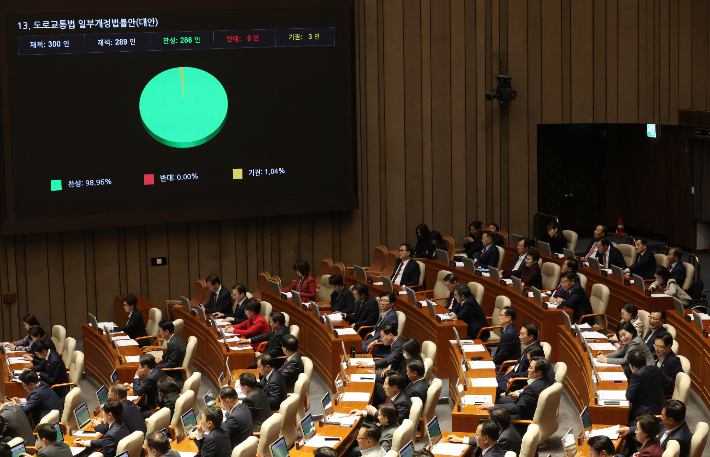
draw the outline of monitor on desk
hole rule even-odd
[[[232,373],[231,370],[229,362],[229,355],[225,360],[226,375],[227,379],[227,383],[230,384],[232,379],[231,374]]]
[[[413,304],[417,305],[416,293],[410,288],[405,286],[405,290],[407,295],[408,300]]]
[[[219,335],[219,328],[215,318],[211,315],[209,316],[210,324],[215,333]]]
[[[381,275],[381,280],[383,284],[383,288],[387,291],[392,292],[394,291],[393,286],[393,284],[389,276]]]
[[[552,257],[552,253],[551,251],[550,244],[546,242],[540,241],[538,241],[537,244],[538,249],[541,255],[547,256],[548,257]]]
[[[118,370],[114,370],[111,375],[111,378],[112,382],[119,382],[119,377],[117,371]]]
[[[702,332],[703,329],[702,318],[698,312],[694,310],[692,312],[694,322],[696,327]]]
[[[522,293],[523,291],[522,281],[520,279],[515,276],[511,276],[511,278],[513,285],[514,290],[519,293]]]
[[[565,259],[569,259],[570,258],[574,259],[576,257],[574,251],[571,250],[566,248],[563,248],[563,254]]]
[[[623,270],[617,266],[615,265],[611,265],[610,268],[612,270],[612,274],[614,278],[618,281],[623,283],[624,279],[623,274]]]
[[[324,314],[325,322],[329,332],[333,333],[334,329],[332,323],[328,314]]]
[[[197,428],[197,421],[194,410],[192,408],[181,416],[182,422],[184,426],[186,436],[188,435]]]
[[[448,265],[449,263],[449,257],[448,252],[440,249],[436,249],[435,252],[435,256],[436,260],[437,260]]]
[[[311,310],[313,313],[316,319],[316,320],[320,320],[320,316],[319,307],[314,301],[310,306]]]
[[[399,452],[400,457],[412,457],[415,451],[414,446],[414,444],[411,440],[410,442],[400,449]]]
[[[542,295],[540,290],[533,286],[531,288],[533,293],[533,297],[536,303],[542,305]]]
[[[169,432],[167,428],[163,428],[160,432],[161,433],[168,438],[169,441],[172,441],[172,437],[170,432]]]
[[[203,400],[205,404],[205,407],[209,406],[214,405],[216,404],[216,400],[212,391],[213,390],[209,390],[203,397]]]
[[[90,412],[89,411],[86,403],[84,402],[78,407],[74,411],[79,427],[79,430],[83,428],[91,422]]]
[[[685,309],[683,303],[679,298],[673,297],[674,306],[677,313],[684,319],[685,317]]]
[[[223,372],[221,372],[218,378],[219,386],[224,386],[225,377],[225,373]]]
[[[310,412],[304,419],[302,419],[300,423],[302,431],[302,434],[306,442],[316,435],[316,431],[314,421]]]
[[[520,240],[520,239],[524,238],[523,236],[516,234],[510,234],[508,238],[508,244],[514,246],[516,246]]]
[[[348,360],[348,356],[344,343],[344,341],[341,341],[341,343],[344,359],[345,357],[346,364]]]
[[[589,263],[589,268],[593,271],[599,273],[601,272],[601,268],[599,262],[599,260],[595,257],[591,256],[587,258],[587,262]]]
[[[60,442],[64,441],[62,429],[60,422],[54,422],[56,423],[52,424],[56,431],[56,441]]]
[[[490,278],[494,281],[499,283],[501,279],[500,272],[501,271],[496,268],[491,266],[490,265],[488,270],[490,275]]]
[[[22,454],[26,454],[26,449],[25,444],[23,439],[21,442],[11,447],[11,456],[14,457],[18,457]]]
[[[581,427],[581,430],[590,431],[592,430],[593,426],[590,415],[589,414],[589,408],[590,407],[586,406],[579,415]]]
[[[441,440],[442,436],[437,416],[434,416],[431,421],[427,425],[427,429],[429,434],[430,446],[432,448]]]
[[[88,318],[90,325],[98,331],[98,323],[96,318],[93,314],[89,313],[88,314]]]
[[[274,280],[270,279],[269,282],[269,288],[272,293],[280,297],[282,293],[281,288],[278,282]]]
[[[108,390],[105,386],[101,386],[96,392],[98,403],[102,409],[104,404],[108,398]]]
[[[189,310],[192,308],[190,304],[190,302],[188,298],[183,296],[180,296],[181,303],[184,309]]]
[[[292,296],[293,297],[291,297],[295,304],[300,307],[302,304],[300,293],[296,291],[293,291],[291,292]]]
[[[270,449],[273,457],[289,457],[288,448],[284,435],[280,437],[280,438],[270,445]]]
[[[459,334],[456,328],[454,326],[453,330],[455,337],[457,346],[459,347],[462,353],[463,353],[462,344],[460,339]]]
[[[325,417],[329,416],[333,414],[333,406],[331,397],[330,393],[326,393],[321,399],[321,403],[323,411]]]
[[[227,343],[227,339],[223,329],[222,328],[218,328],[218,335],[221,340],[225,343]]]
[[[354,264],[354,268],[355,276],[364,283],[367,284],[367,276],[366,271],[363,267],[355,265]]]
[[[645,294],[646,291],[645,287],[645,283],[643,278],[635,274],[632,276],[634,283],[635,288],[637,289],[640,293]]]
[[[467,258],[463,258],[462,261],[464,265],[464,269],[469,270],[467,271],[475,272],[475,264],[473,260],[474,259]]]
[[[569,316],[566,311],[563,310],[562,313],[564,322],[570,332],[572,331],[572,324]]]
[[[427,307],[432,317],[436,320],[437,313],[436,312],[435,303],[430,300],[427,299],[426,301]]]
[[[196,311],[197,315],[203,323],[206,323],[206,318],[205,309],[201,306],[197,306],[194,308],[192,308]]]
[[[109,343],[112,343],[113,339],[112,339],[110,331],[110,327],[104,326],[103,329]]]
[[[565,457],[577,457],[577,448],[576,439],[572,429],[570,428],[565,434],[562,438],[562,444],[565,451]]]
[[[119,454],[116,454],[116,457],[129,457],[129,451],[125,451]]]

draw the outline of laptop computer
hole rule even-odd
[[[446,264],[448,265],[449,263],[449,257],[448,252],[440,249],[436,249],[435,252],[435,256],[436,260]]]
[[[592,430],[593,426],[590,415],[589,414],[589,408],[587,405],[582,411],[579,416],[581,426],[581,430],[587,431],[588,432]]]
[[[190,310],[191,308],[190,302],[188,298],[183,296],[180,296],[181,303],[183,307],[187,310]]]
[[[216,404],[216,400],[212,391],[213,390],[209,390],[203,397],[203,400],[205,404],[205,407]]]
[[[225,373],[223,372],[221,372],[218,378],[219,386],[224,386],[225,377]]]
[[[210,324],[213,330],[216,334],[219,334],[219,328],[217,323],[215,319],[211,314],[209,317]]]
[[[600,273],[601,271],[601,267],[599,261],[596,257],[588,257],[587,261],[588,261],[590,269],[595,272]]]
[[[225,372],[228,384],[232,382],[231,381],[232,377],[231,376],[232,372],[230,367],[229,358],[230,360],[229,355],[225,360],[225,366],[226,370]]]
[[[612,274],[614,278],[618,281],[623,283],[624,279],[623,274],[623,270],[617,266],[615,265],[611,265],[610,268],[612,270]]]
[[[329,416],[333,414],[333,405],[330,393],[326,393],[322,398],[321,401],[321,405],[323,410],[324,416],[325,417]]]
[[[473,259],[467,258],[463,258],[462,261],[464,265],[464,269],[468,271],[475,272],[476,268]]]
[[[427,305],[427,309],[428,309],[432,317],[436,320],[437,315],[435,307],[435,305],[432,301],[427,299],[426,301]]]
[[[81,429],[88,425],[91,421],[90,413],[87,406],[85,402],[80,405],[74,411],[75,416],[79,425],[79,429]]]
[[[314,422],[311,413],[308,413],[305,418],[300,421],[303,439],[307,442],[316,435],[316,431]]]
[[[344,341],[341,341],[341,345],[343,353],[344,359],[345,357],[346,364],[348,361],[348,356],[344,343]]]
[[[456,328],[454,327],[453,329],[455,338],[457,345],[461,350],[463,352],[462,348],[462,344],[460,339],[459,334]]]
[[[416,293],[410,288],[405,286],[405,292],[406,290],[408,300],[413,304],[417,305]]]
[[[383,289],[387,290],[385,291],[393,292],[393,284],[391,280],[388,276],[382,275],[380,275],[383,285]]]
[[[566,248],[563,248],[563,254],[565,259],[574,258],[572,259],[576,258],[574,251],[571,250]]]
[[[317,320],[320,320],[320,316],[319,307],[315,302],[313,302],[310,307],[312,312]]]
[[[531,288],[533,293],[533,297],[536,303],[542,305],[542,295],[540,290],[533,286]]]
[[[329,332],[333,333],[334,329],[331,321],[329,315],[325,314],[324,313],[325,322]]]
[[[488,271],[492,280],[499,283],[501,279],[500,272],[501,271],[496,268],[491,266],[490,265]]]
[[[439,422],[437,416],[434,416],[431,421],[427,424],[427,428],[429,436],[429,442],[430,448],[433,448],[436,444],[440,442],[442,438]]]
[[[514,290],[519,293],[522,293],[523,291],[522,281],[518,278],[514,276],[511,276],[511,278]]]
[[[577,446],[575,436],[572,429],[570,428],[561,439],[563,448],[564,448],[566,457],[577,457]]]
[[[273,457],[289,457],[288,448],[286,441],[284,436],[282,436],[269,446]]]
[[[673,299],[676,312],[683,318],[685,317],[685,309],[682,301],[675,297]]]
[[[116,457],[129,457],[129,451],[125,451],[121,453],[116,455]]]
[[[111,378],[112,382],[119,382],[119,377],[117,371],[118,370],[114,370],[111,375]]]
[[[25,445],[24,440],[19,443],[11,447],[11,456],[14,457],[18,457],[22,454],[26,453],[26,449]]]
[[[412,457],[415,451],[414,446],[414,444],[411,440],[410,442],[400,449],[399,452],[400,457]]]
[[[508,244],[514,246],[516,246],[520,240],[520,239],[524,238],[523,236],[515,234],[510,234],[508,238]]]
[[[281,296],[281,288],[278,282],[270,279],[269,282],[269,290],[274,294],[278,296]]]
[[[703,328],[702,319],[698,312],[694,310],[692,312],[693,318],[695,325],[701,332],[702,333]]]
[[[547,256],[548,257],[552,257],[552,253],[551,251],[550,244],[546,242],[540,241],[538,241],[537,244],[538,249],[541,255]]]
[[[108,390],[105,386],[101,386],[96,392],[98,403],[102,409],[104,404],[108,398]]]
[[[60,424],[60,422],[54,422],[56,423],[52,424],[56,431],[57,432],[56,441],[60,442],[64,441],[62,430],[62,428]]]
[[[98,324],[97,319],[93,314],[89,313],[88,314],[88,318],[90,325],[94,328],[98,330]]]
[[[632,277],[634,281],[634,286],[637,290],[643,294],[647,293],[646,292],[644,280],[643,278],[639,276],[634,274]]]
[[[363,267],[355,265],[352,267],[354,268],[355,276],[362,281],[362,282],[367,283],[367,276],[366,271]]]
[[[300,293],[296,291],[293,291],[291,292],[292,296],[293,297],[291,297],[295,304],[300,307],[302,304]]]
[[[200,306],[195,306],[197,307],[193,308],[196,312],[197,315],[203,323],[206,323],[206,317],[204,308]]]
[[[197,428],[197,421],[194,410],[192,408],[181,416],[182,421],[185,430],[185,434],[188,435],[192,432]]]
[[[569,315],[568,316],[567,312],[563,311],[562,314],[564,322],[566,326],[571,333],[572,330],[572,324]]]

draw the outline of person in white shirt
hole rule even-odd
[[[412,256],[413,248],[407,243],[400,244],[399,257],[396,262],[394,272],[390,278],[393,284],[411,287],[419,284],[420,274],[420,268],[418,263],[410,257]]]
[[[379,427],[372,423],[365,422],[363,424],[358,432],[357,441],[362,457],[384,457],[387,452],[378,444],[381,436],[381,431]]]

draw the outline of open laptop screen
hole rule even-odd
[[[106,387],[101,385],[100,389],[98,389],[96,393],[100,407],[103,407],[104,404],[108,398],[108,392]]]
[[[271,452],[274,457],[288,457],[289,455],[288,451],[288,447],[285,440],[285,437],[281,436],[279,439],[270,445]]]
[[[305,439],[307,441],[316,435],[315,425],[313,421],[312,414],[309,413],[301,422],[302,431]]]
[[[112,382],[119,382],[119,377],[117,371],[118,370],[114,370],[111,375],[111,378]]]
[[[59,422],[55,422],[53,425],[53,426],[55,429],[57,434],[56,439],[56,441],[61,442],[64,440],[61,426]]]
[[[323,411],[325,416],[332,414],[333,410],[333,407],[331,398],[330,393],[326,393],[322,398],[321,402]]]
[[[408,443],[399,451],[400,457],[412,457],[414,453],[414,445],[412,441]]]
[[[86,403],[82,403],[81,405],[74,410],[75,415],[80,429],[84,427],[89,424],[91,420],[89,411]]]
[[[430,443],[432,447],[440,441],[442,437],[438,419],[435,415],[434,418],[427,424],[427,428],[429,433],[430,439]]]
[[[26,453],[26,450],[24,441],[21,441],[23,442],[17,444],[11,448],[11,453],[12,457],[19,457],[21,453],[22,454]]]
[[[197,426],[197,422],[194,411],[195,410],[191,409],[181,416],[182,421],[185,429],[186,434],[191,433]]]

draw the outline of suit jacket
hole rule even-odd
[[[678,373],[683,372],[681,362],[678,356],[671,350],[665,357],[660,367],[659,368],[663,374],[665,382],[664,387],[664,391],[667,396],[673,393],[675,385],[675,380]]]
[[[145,325],[141,313],[136,307],[129,317],[125,326],[114,327],[113,331],[120,331],[124,332],[132,339],[147,336]]]
[[[117,446],[120,440],[124,438],[130,434],[127,427],[120,421],[115,421],[104,435],[99,439],[90,441],[88,447],[95,448],[101,448],[101,452],[104,457],[115,457],[116,455]]]
[[[422,378],[414,382],[410,382],[404,391],[410,399],[416,397],[421,399],[423,405],[426,404],[428,388],[430,387],[429,381],[425,378]]]
[[[521,355],[521,347],[520,340],[518,336],[518,332],[514,324],[511,324],[503,329],[496,353],[492,359],[498,368],[504,361],[519,359]]]
[[[355,302],[355,312],[352,314],[346,314],[344,320],[352,324],[353,328],[357,328],[361,326],[368,326],[375,325],[377,321],[379,313],[379,307],[376,299],[372,295],[368,295],[364,302],[358,301]]]
[[[530,363],[527,355],[533,348],[537,347],[541,347],[540,340],[535,340],[527,346],[518,359],[518,362],[513,366],[511,370],[508,374],[503,376],[507,378],[506,381],[514,377],[527,377],[527,371],[529,367]]]
[[[608,266],[615,265],[620,268],[623,269],[627,268],[627,266],[623,255],[617,248],[610,244],[608,250],[604,253],[597,252],[595,256],[599,261],[601,267],[604,268],[604,256],[608,256]]]
[[[121,401],[123,408],[123,415],[121,421],[127,428],[129,432],[140,431],[146,434],[147,430],[146,424],[140,409],[135,403],[127,399]],[[109,430],[108,424],[100,424],[94,427],[95,431],[104,434]]]
[[[535,287],[539,290],[542,290],[542,282],[541,269],[538,263],[534,261],[533,266],[529,268],[524,264],[519,270],[512,272],[511,276],[515,276],[519,278],[526,286],[531,287]]]
[[[242,402],[242,404],[250,410],[252,417],[253,428],[255,432],[259,432],[261,427],[265,420],[271,416],[271,409],[268,397],[262,389],[257,388],[248,393]]]
[[[645,249],[642,253],[638,255],[635,263],[628,267],[631,274],[635,274],[645,279],[655,279],[655,270],[657,266],[653,253],[649,249]]]
[[[203,439],[196,439],[195,442],[202,457],[231,457],[232,448],[230,444],[231,442],[229,434],[221,427],[212,430],[208,435],[204,435]]]
[[[506,397],[498,401],[501,405],[510,411],[511,415],[518,415],[520,419],[527,420],[532,420],[536,409],[539,397],[542,391],[554,384],[555,380],[547,376],[539,378],[531,384],[527,385],[519,396],[514,402],[510,401],[510,397]]]
[[[502,236],[498,233],[494,233],[496,234],[493,234],[492,243],[493,246],[498,246],[503,247],[504,245],[504,240]]]
[[[385,325],[389,324],[398,325],[398,317],[395,310],[392,307],[386,314],[382,314],[379,316],[374,328],[373,328],[371,332],[373,336],[367,339],[370,341],[381,341],[380,331]]]
[[[508,427],[500,432],[499,437],[497,443],[500,448],[504,451],[512,451],[519,455],[522,444],[522,439],[520,435],[513,425],[509,425]]]
[[[252,319],[248,319],[238,324],[233,326],[233,333],[237,335],[241,335],[245,338],[251,338],[255,336],[264,334],[269,332],[270,329],[265,317],[261,314],[256,314]]]
[[[39,450],[38,455],[46,457],[73,457],[73,455],[70,446],[66,443],[62,441],[59,441]]]
[[[282,292],[296,291],[304,298],[311,300],[316,300],[316,284],[315,280],[312,276],[308,275],[303,278],[297,278],[291,285],[287,287],[282,289]],[[301,283],[299,289],[299,282]]]
[[[451,312],[458,315],[460,313],[462,305],[455,299],[455,293],[451,292],[447,301],[446,308]]]
[[[634,421],[637,416],[647,414],[655,415],[660,414],[665,404],[664,391],[664,376],[660,369],[654,366],[644,366],[632,373],[628,381],[628,387],[626,393],[626,398],[631,404],[629,412],[629,420]]]
[[[173,334],[169,340],[163,360],[161,364],[156,367],[158,368],[173,368],[182,367],[186,351],[186,343],[179,335]],[[180,387],[183,385],[184,381],[182,373],[179,369],[173,371],[169,371],[165,374],[172,377]]]
[[[264,341],[268,341],[262,353],[270,355],[274,358],[284,356],[282,344],[284,336],[289,335],[289,328],[285,326],[282,326],[274,332],[267,333],[250,338],[250,343],[259,343]]]
[[[230,292],[223,286],[221,286],[218,292],[219,293],[211,292],[210,298],[205,307],[205,313],[212,313],[219,312],[224,314],[231,313],[232,309],[232,305],[231,296]]]
[[[505,453],[505,452],[498,443],[497,443],[487,449],[485,456],[486,457],[504,457]],[[476,454],[477,457],[481,455],[482,455],[482,451],[479,448]]]
[[[405,286],[411,287],[419,284],[420,274],[420,269],[419,265],[415,259],[410,258],[403,270],[401,274],[400,285],[404,287]],[[395,265],[394,271],[390,278],[394,285],[395,281],[395,277],[402,263],[402,259],[398,258]]]
[[[583,257],[587,257],[588,253],[589,253],[596,242],[600,239],[592,238],[589,243],[586,249],[582,252],[580,252],[581,256]]]
[[[62,401],[58,396],[45,381],[40,380],[37,385],[28,395],[26,404],[22,406],[22,410],[25,415],[31,415],[30,424],[33,430],[43,417],[53,410],[57,410],[61,413],[63,410]]]
[[[395,431],[399,426],[401,424],[393,424],[385,427],[381,426],[382,430],[381,437],[379,441],[379,445],[383,450],[387,452],[391,450],[393,435]]]
[[[348,314],[353,314],[355,311],[355,301],[354,296],[352,292],[349,288],[345,287],[339,292],[334,291],[331,295],[331,310],[334,312],[342,312]]]
[[[233,319],[232,324],[239,324],[249,319],[248,318],[243,307],[243,303],[248,299],[245,298],[242,302],[238,302],[234,304],[233,312],[229,313],[225,313],[225,317],[232,317]]]
[[[685,266],[682,261],[678,261],[674,267],[670,271],[672,278],[674,278],[679,286],[682,287],[685,281],[686,277],[686,270]]]
[[[391,398],[386,402],[392,403],[396,406],[399,412],[399,423],[401,424],[404,420],[409,418],[410,411],[412,402],[408,395],[404,392],[400,392],[396,397],[396,398],[393,402]],[[379,416],[379,411],[377,411],[374,416],[369,416],[368,414],[368,418],[374,418],[376,421]]]
[[[666,431],[666,429],[661,421],[661,429],[659,435],[660,446],[665,450],[668,441],[675,440],[679,443],[680,449],[679,457],[688,457],[692,438],[692,434],[686,420],[682,424],[672,431],[670,433],[665,439],[662,439]]]
[[[142,381],[138,378],[134,378],[133,385],[134,395],[138,396],[145,395],[144,409],[154,410],[158,405],[158,392],[157,383],[166,373],[163,372],[160,367],[156,366]]]
[[[563,299],[563,300],[567,300],[569,297],[569,292],[564,290],[561,286],[561,281],[552,293],[552,297],[559,297]],[[580,289],[581,287],[580,278],[578,274],[576,272],[575,274],[575,284],[580,285]]]
[[[237,404],[227,416],[225,421],[222,423],[221,428],[229,434],[232,449],[240,444],[252,435],[254,430],[251,412],[247,407],[242,404]]]
[[[56,347],[51,339],[50,335],[45,335],[45,336],[42,340],[47,347],[53,352],[56,352]],[[42,359],[39,358],[34,356],[34,355],[31,351],[31,349],[28,349],[28,353],[30,353],[33,357],[32,363],[34,367],[35,366],[39,365],[42,360]]]
[[[488,268],[490,266],[497,268],[499,260],[499,253],[497,248],[495,244],[492,244],[486,247],[482,247],[480,254],[473,259],[476,265],[484,268]]]
[[[559,233],[556,237],[553,237],[549,239],[550,248],[552,253],[556,253],[561,254],[563,253],[563,249],[567,248],[568,242],[566,238],[565,238],[563,234]]]
[[[648,442],[643,446],[639,452],[639,457],[662,457],[663,450],[659,443],[657,439],[655,439]]]
[[[464,300],[460,313],[456,315],[458,320],[462,320],[468,325],[467,334],[467,339],[476,339],[481,328],[488,326],[485,314],[473,295],[472,295]],[[489,337],[489,332],[484,332],[481,338],[485,341]]]
[[[274,369],[269,376],[268,379],[264,378],[260,379],[259,383],[263,390],[266,394],[272,411],[278,410],[282,402],[286,400],[287,396],[287,390],[284,378],[282,374],[278,370]]]
[[[40,364],[33,367],[32,370],[36,372],[42,380],[51,386],[55,384],[60,384],[69,382],[65,364],[64,363],[61,356],[55,351],[51,350],[46,358],[41,360]],[[58,387],[55,391],[60,398],[63,400],[69,391],[69,386],[65,386],[63,387]]]
[[[285,380],[286,388],[288,393],[293,393],[296,381],[301,373],[304,373],[304,366],[301,354],[297,351],[292,357],[283,364],[279,370]]]
[[[647,365],[650,366],[654,365],[655,361],[651,352],[641,338],[637,336],[614,352],[607,354],[607,363],[612,364],[623,365],[627,364],[627,357],[630,352],[635,349],[639,349],[646,360]],[[658,412],[653,414],[659,414]]]
[[[559,306],[559,308],[566,307],[572,309],[573,312],[572,323],[579,323],[580,318],[584,315],[593,313],[593,311],[589,298],[578,283],[575,283],[574,287],[568,291],[568,298],[563,301]],[[592,325],[595,318],[591,317],[586,319],[587,323]]]
[[[432,256],[435,252],[436,246],[429,240],[420,239],[422,240],[418,240],[414,248],[414,252],[412,254],[412,258],[432,258]]]
[[[33,434],[33,430],[27,417],[20,405],[12,405],[8,403],[1,407],[0,416],[6,420],[6,428],[4,434],[5,437],[21,437],[25,442],[33,444],[35,442],[35,438]]]
[[[654,359],[658,359],[653,345],[655,344],[655,336],[661,332],[666,330],[662,327],[658,329],[653,329],[649,328],[645,335],[644,334],[642,338],[654,357]]]
[[[472,242],[468,243],[464,243],[463,248],[466,249],[466,257],[473,259],[476,253],[480,252],[483,246],[482,241],[482,234],[480,233]]]
[[[505,278],[509,278],[514,270],[514,268],[518,263],[519,259],[521,262],[518,268],[522,268],[525,264],[525,257],[527,256],[527,252],[522,255],[518,254],[516,255],[514,259],[512,265],[507,268],[503,269],[501,277]]]
[[[380,369],[392,365],[392,370],[401,371],[406,364],[406,360],[404,357],[402,348],[403,338],[398,336],[392,344],[390,349],[390,353],[386,357],[379,360],[375,360],[375,369]]]
[[[158,406],[162,408],[165,407],[171,410],[171,419],[174,413],[176,404],[180,396],[179,392],[174,392],[169,396],[164,398],[158,401]]]

